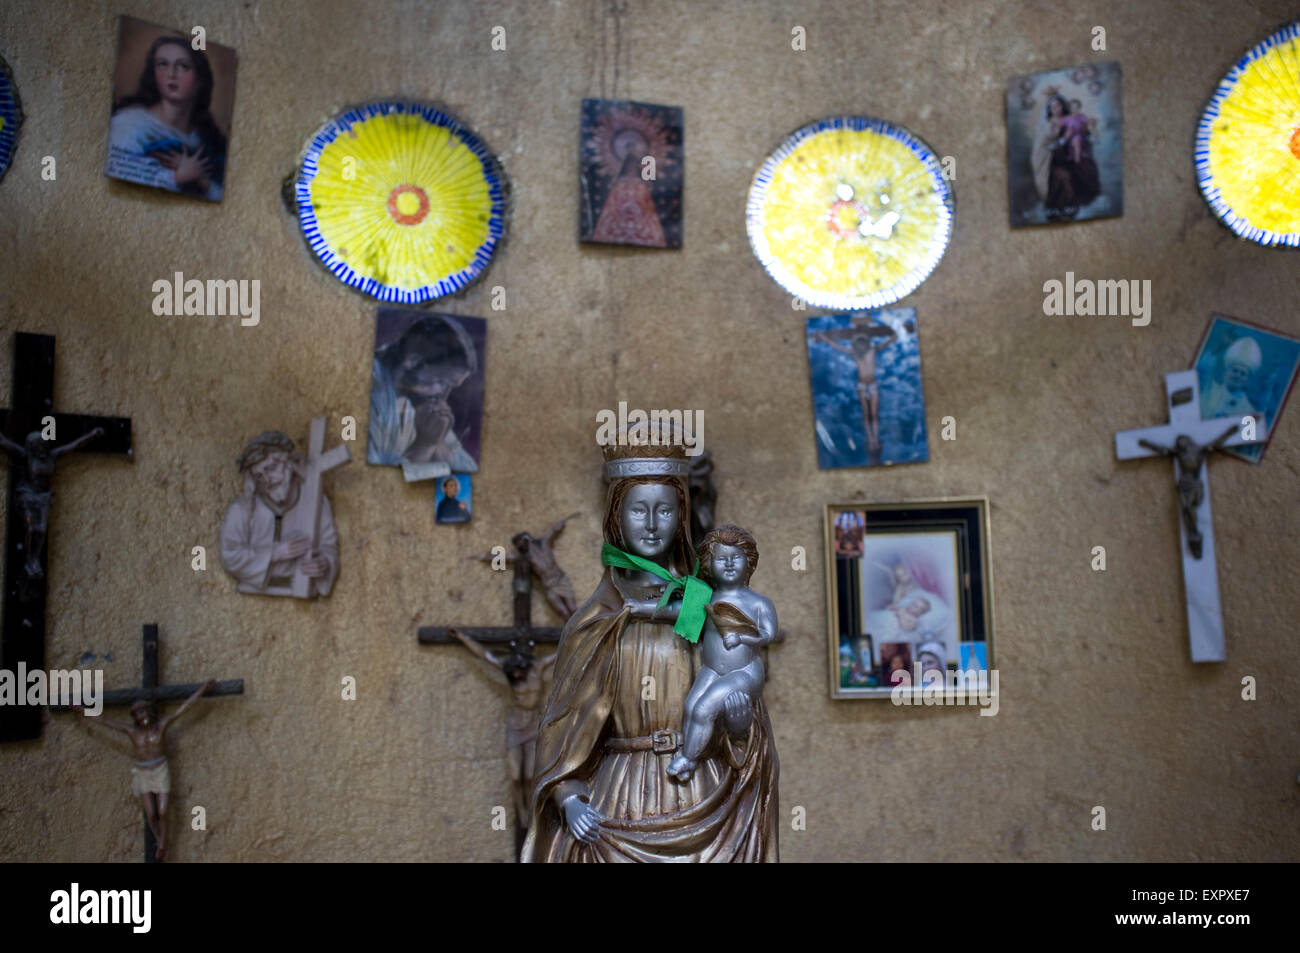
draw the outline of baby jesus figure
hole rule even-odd
[[[736,722],[746,715],[752,725],[753,703],[760,697],[765,680],[765,666],[759,650],[776,638],[777,616],[771,600],[747,587],[758,560],[757,544],[746,530],[733,525],[722,525],[708,533],[699,549],[705,576],[714,588],[700,640],[701,668],[684,702],[682,751],[668,764],[667,773],[684,782],[689,780],[722,715],[731,734],[740,735],[747,726]]]

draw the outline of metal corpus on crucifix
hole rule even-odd
[[[0,410],[0,446],[10,455],[5,560],[3,633],[0,637],[0,669],[16,672],[20,662],[29,671],[45,669],[45,621],[49,519],[53,498],[52,479],[57,459],[70,450],[131,455],[131,421],[125,418],[55,413],[53,409],[55,337],[17,332],[14,336],[11,406]],[[41,734],[40,708],[29,706],[0,706],[0,742],[36,739]]]
[[[145,624],[143,628],[143,653],[141,687],[106,691],[102,701],[104,707],[130,705],[133,723],[129,724],[105,720],[105,725],[125,732],[132,740],[135,759],[132,774],[133,792],[142,799],[146,818],[144,833],[145,863],[155,863],[164,858],[153,828],[157,825],[165,850],[167,814],[170,777],[166,755],[166,730],[170,722],[201,696],[243,695],[244,685],[242,679],[159,686],[159,640],[157,624]],[[183,701],[185,703],[168,718],[158,719],[156,706],[159,701]]]
[[[1266,436],[1264,423],[1253,418],[1228,417],[1209,420],[1201,420],[1197,372],[1192,370],[1166,374],[1166,384],[1169,424],[1116,433],[1116,455],[1121,460],[1162,455],[1173,457],[1180,516],[1180,537],[1191,656],[1193,662],[1223,661],[1226,657],[1222,613],[1220,603],[1206,459],[1217,449],[1264,441]]]
[[[507,769],[510,777],[516,817],[516,849],[522,846],[528,823],[527,801],[535,768],[535,745],[537,725],[544,700],[544,674],[555,659],[554,651],[539,659],[533,658],[534,643],[558,643],[562,629],[557,627],[534,627],[531,622],[531,602],[533,563],[530,557],[530,543],[537,541],[519,533],[515,538],[516,556],[512,557],[514,625],[509,627],[454,626],[427,626],[418,628],[419,644],[448,644],[458,641],[481,659],[501,669],[511,687],[511,703],[507,718]],[[505,652],[494,651],[487,646],[506,646]]]

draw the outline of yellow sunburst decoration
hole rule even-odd
[[[953,193],[933,152],[909,132],[884,121],[862,117],[839,117],[808,125],[791,135],[761,166],[751,187],[747,213],[748,236],[756,255],[775,280],[792,293],[817,306],[853,310],[886,306],[910,293],[934,270],[952,235]]]
[[[1248,52],[1221,81],[1202,116],[1196,139],[1196,165],[1198,182],[1207,201],[1219,219],[1241,237],[1265,245],[1300,246],[1300,21],[1277,31]]]
[[[378,103],[349,111],[327,125],[310,141],[295,186],[299,220],[309,245],[331,272],[347,283],[385,301],[416,303],[452,293],[467,285],[486,267],[504,230],[504,194],[497,162],[473,134],[437,109],[417,104]]]

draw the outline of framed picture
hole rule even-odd
[[[986,672],[995,668],[987,497],[975,497],[879,503],[828,504],[825,513],[831,697],[836,698],[889,698],[896,684],[919,686],[942,679],[950,695],[954,674]],[[845,527],[862,527],[860,542],[851,548],[844,545]]]
[[[1294,384],[1300,364],[1300,339],[1228,316],[1213,314],[1192,362],[1198,377],[1202,420],[1233,416],[1254,416],[1267,427],[1268,436],[1264,443],[1225,449],[1223,452],[1257,464],[1263,457]]]
[[[1121,70],[1118,62],[1103,62],[1071,68],[1012,77],[1007,83],[1006,102],[1010,227],[1074,222],[1123,215]]]

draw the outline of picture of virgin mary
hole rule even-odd
[[[105,172],[112,177],[214,201],[223,198],[228,139],[214,115],[213,102],[220,81],[227,114],[233,95],[235,51],[212,43],[207,50],[194,48],[188,38],[143,21],[122,17],[119,46],[119,76],[139,54],[134,52],[151,36],[138,77],[123,95],[115,95]],[[218,78],[208,52],[227,65]]]

